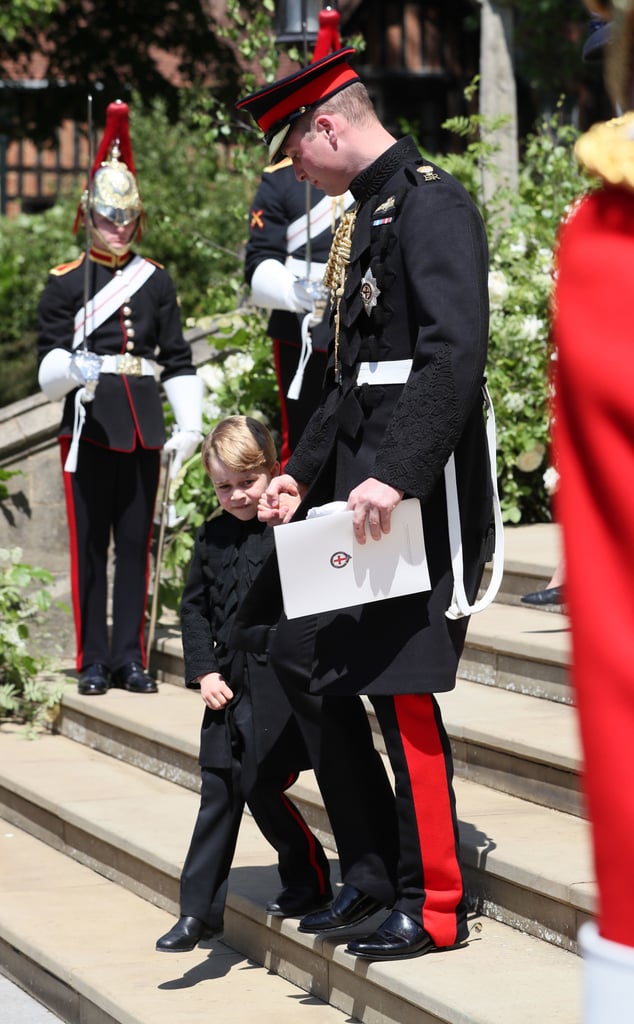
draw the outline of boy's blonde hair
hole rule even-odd
[[[230,469],[237,472],[252,470],[272,470],[277,460],[275,443],[269,430],[260,422],[251,417],[240,415],[235,415],[223,419],[207,436],[202,443],[201,456],[205,471],[210,475],[210,457],[214,456],[219,459]]]

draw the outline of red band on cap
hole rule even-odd
[[[309,81],[303,87],[298,77],[297,87],[292,94],[281,99],[279,103],[264,112],[258,120],[258,124],[265,134],[274,125],[283,122],[286,117],[304,107],[311,107],[331,94],[339,90],[347,83],[358,80],[358,74],[348,65],[343,64],[327,70],[316,80]]]

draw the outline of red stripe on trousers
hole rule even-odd
[[[394,696],[394,707],[400,733],[409,777],[421,855],[425,895],[422,911],[422,925],[439,947],[455,944],[457,937],[456,909],[463,895],[462,876],[457,856],[451,795],[444,751],[435,716],[435,703],[431,694],[406,694]]]
[[[291,787],[298,778],[298,773],[292,773],[281,792],[281,798],[288,812],[298,824],[300,828],[305,836],[307,842],[309,855],[309,861],[314,870],[318,880],[319,890],[319,894],[322,895],[326,892],[327,883],[323,871],[317,860],[316,853],[316,842],[313,834],[306,824],[298,810],[285,794],[287,789]]]

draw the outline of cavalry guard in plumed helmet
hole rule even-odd
[[[183,335],[179,306],[173,282],[164,266],[133,252],[132,243],[140,238],[145,219],[131,146],[128,105],[119,101],[108,105],[105,128],[77,214],[75,229],[83,218],[86,230],[86,251],[78,260],[52,268],[39,307],[39,384],[50,401],[64,400],[59,434],[70,539],[71,576],[80,694],[104,694],[111,685],[140,693],[156,692],[156,683],[146,672],[147,659],[144,637],[149,552],[162,449],[174,452],[170,473],[174,477],[202,440],[202,386],[193,365],[190,347]],[[115,552],[111,631],[107,624],[108,550],[112,539]],[[167,442],[160,383],[172,408],[177,428]]]

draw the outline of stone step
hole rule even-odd
[[[516,527],[507,524],[504,531],[505,554],[503,578],[497,601],[518,604],[524,594],[544,588],[549,581],[561,557],[561,540],[559,527],[553,523],[542,523]],[[484,577],[485,586],[490,577],[490,567],[486,567]],[[549,611],[549,605],[543,609]]]
[[[197,806],[193,737],[198,736],[199,714],[197,695],[164,684],[156,696],[142,697],[112,690],[105,698],[82,699],[87,708],[102,708],[103,729],[87,718],[71,727],[77,743],[64,736],[44,736],[28,746],[18,735],[5,734],[0,748],[0,811],[22,827],[64,849],[73,850],[85,863],[128,885],[147,899],[165,898],[175,905],[179,872]],[[475,903],[488,914],[530,933],[574,950],[578,924],[592,913],[594,895],[586,823],[578,817],[549,809],[459,777],[456,787],[466,879]],[[306,818],[331,850],[335,846],[313,774],[306,771],[291,790]],[[179,734],[191,764],[162,753],[179,747]],[[165,831],[164,845],[156,846],[148,834],[148,827]],[[135,748],[134,735],[140,718],[141,750]],[[126,730],[112,727],[116,718],[127,720]],[[157,860],[157,848],[165,855]]]
[[[438,695],[454,754],[456,775],[567,813],[584,814],[579,788],[580,752],[575,711],[571,707],[460,679],[454,692]],[[158,701],[136,702],[120,691],[110,691],[106,698],[93,700],[81,697],[68,687],[57,728],[64,735],[144,768],[196,791],[200,780],[197,759],[201,704],[197,695],[181,686],[161,683]],[[368,704],[377,746],[384,754],[382,739],[371,708]]]
[[[66,823],[69,856],[64,854],[61,834],[57,850],[17,826],[12,815],[0,820],[0,846],[3,870],[0,876],[0,956],[4,971],[70,1024],[202,1024],[214,1019],[231,1024],[250,1024],[254,1017],[266,1024],[296,1023],[337,1024],[344,1012],[347,1020],[379,1024],[510,1024],[576,1024],[580,1018],[581,966],[578,956],[492,920],[470,915],[470,939],[463,949],[388,964],[360,962],[345,953],[345,942],[355,930],[327,938],[298,934],[296,921],[267,917],[263,904],[278,883],[272,852],[249,817],[244,817],[230,884],[224,935],[186,954],[157,954],[153,943],[173,922],[175,886],[171,897],[149,891],[144,895],[81,862],[82,852],[73,848],[73,827]],[[195,812],[195,796],[157,779],[150,802],[142,802],[129,785],[140,770],[112,763],[117,769],[126,768],[124,783],[97,794],[95,772],[83,799],[70,799],[78,816],[81,803],[102,804],[102,832],[112,828],[115,807],[124,804],[130,817],[127,855],[141,856],[140,835],[144,833],[145,857],[157,864],[183,854]],[[58,788],[76,778],[77,762],[69,760],[70,775],[51,770]],[[182,811],[162,805],[166,787],[179,794]]]
[[[0,819],[0,858],[4,867],[0,877],[0,957],[3,971],[68,1024],[208,1024],[211,1019],[232,1024],[251,1024],[254,1017],[268,1024],[296,1024],[299,1016],[309,1024],[336,1024],[359,1019],[346,1016],[317,995],[309,997],[295,984],[259,965],[240,950],[242,932],[251,930],[249,897],[235,898],[247,911],[231,911],[225,941],[214,939],[192,953],[167,955],[154,951],[155,939],[173,924],[172,915],[5,821]],[[249,866],[249,841],[247,835],[241,841],[243,863],[235,872],[258,873]],[[574,971],[569,969],[573,999],[575,992]],[[0,1011],[0,1021],[16,1024],[8,1018]],[[265,931],[265,925],[255,923],[255,930]],[[229,937],[236,940],[236,949],[229,944]]]
[[[570,635],[567,617],[563,614],[496,602],[483,611],[471,617],[464,650],[459,669],[459,675],[471,681],[557,702],[571,704],[573,700],[568,674],[570,655]]]

